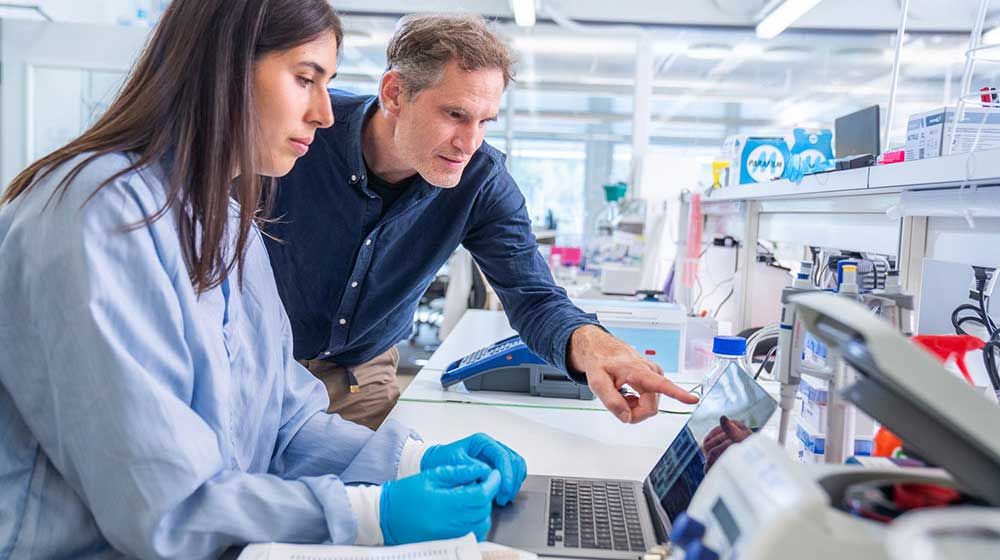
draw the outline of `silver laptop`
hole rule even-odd
[[[707,392],[685,425],[653,468],[644,481],[578,478],[529,475],[516,498],[508,507],[494,508],[491,530],[486,540],[547,556],[608,559],[633,559],[641,557],[652,546],[667,542],[671,524],[687,507],[704,476],[706,460],[702,445],[709,432],[720,423],[722,415],[741,422],[754,431],[764,426],[776,408],[776,403],[746,372],[731,366]]]

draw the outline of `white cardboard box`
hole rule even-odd
[[[911,115],[907,123],[906,161],[938,157],[947,153],[947,144],[951,141],[953,154],[968,153],[974,148],[978,151],[1000,147],[1000,108],[967,107],[960,123],[956,124],[956,107],[942,107],[934,110]]]

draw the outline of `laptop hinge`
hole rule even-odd
[[[665,525],[666,521],[661,514],[658,501],[652,490],[649,480],[648,479],[642,483],[643,493],[646,500],[649,517],[652,523],[657,543],[662,544],[668,543],[669,539],[669,534],[668,527]]]

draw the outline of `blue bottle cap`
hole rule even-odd
[[[746,339],[741,337],[723,336],[715,336],[713,344],[713,353],[722,355],[733,356],[742,356],[746,351]]]
[[[672,525],[672,529],[670,535],[670,542],[679,547],[685,547],[694,542],[700,541],[705,533],[705,526],[696,520],[688,516],[686,512],[682,512]]]

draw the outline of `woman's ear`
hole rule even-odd
[[[394,70],[384,73],[380,86],[380,107],[386,114],[398,117],[402,99],[404,93],[402,80],[398,72]]]

